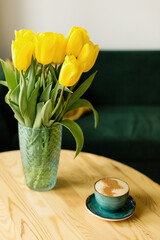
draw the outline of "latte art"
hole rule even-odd
[[[126,194],[129,190],[128,184],[125,182],[119,179],[113,178],[106,178],[99,180],[95,185],[95,187],[96,191],[105,196],[112,197],[116,197]]]

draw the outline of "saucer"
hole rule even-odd
[[[97,204],[94,194],[93,194],[89,196],[86,201],[86,206],[89,212],[99,218],[104,220],[111,221],[119,221],[124,220],[132,216],[135,210],[136,204],[134,199],[130,196],[128,198],[126,203],[124,207],[119,210],[115,212],[110,212],[102,208]]]

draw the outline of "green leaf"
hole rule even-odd
[[[49,120],[48,124],[47,122],[45,126],[50,127],[51,127],[54,122],[54,120]]]
[[[45,77],[43,73],[44,73],[44,65],[43,67],[41,75],[41,79],[40,86],[41,88],[43,85],[43,89],[45,89],[46,81],[45,82]]]
[[[63,64],[63,63],[59,65],[57,71],[58,77],[59,75],[60,71]]]
[[[43,74],[41,72],[40,81],[40,87],[43,87]]]
[[[37,104],[36,115],[36,117],[34,123],[33,128],[40,128],[42,124],[42,110],[44,106],[44,104],[45,103],[41,102]]]
[[[19,102],[19,106],[21,115],[24,117],[25,112],[27,108],[27,89],[25,80],[22,73],[21,72],[20,81],[20,87]]]
[[[36,76],[36,78],[40,77],[42,72],[42,68],[41,68],[37,71]]]
[[[53,118],[54,116],[54,121],[56,121],[60,115],[63,109],[63,103],[61,102],[59,106],[55,112],[53,116],[52,114],[52,120]],[[54,111],[54,110],[53,109],[53,111]],[[53,115],[53,112],[52,113]]]
[[[5,101],[11,108],[15,114],[14,115],[14,116],[18,121],[24,125],[24,120],[20,112],[19,107],[16,103],[13,102],[15,101],[11,101],[10,98],[11,90],[9,90],[5,97]]]
[[[67,86],[66,88],[65,86],[64,91],[71,93],[73,93]],[[62,89],[62,86],[61,87]]]
[[[52,75],[49,71],[48,75],[48,79],[47,77],[48,81],[49,84],[53,82]]]
[[[18,105],[19,104],[19,100],[20,88],[20,84],[18,84],[16,88],[12,91],[10,95],[10,99]]]
[[[16,115],[14,115],[17,120],[24,125],[24,120],[21,114],[18,106],[12,102],[11,103],[11,100],[9,104],[11,108],[15,114]]]
[[[64,88],[63,86],[59,97],[57,103],[55,107],[54,108],[52,104],[53,110],[51,114],[51,117],[55,116],[54,115],[58,110],[61,106],[62,102],[63,104],[63,98]]]
[[[72,104],[76,102],[87,90],[90,86],[97,72],[97,71],[95,72],[80,85],[72,95],[69,100],[68,102],[67,109],[68,110]]]
[[[15,70],[15,76],[17,84],[19,84],[20,80],[20,74],[18,70],[17,69],[16,67]]]
[[[43,107],[42,112],[42,119],[43,125],[48,127],[51,126],[54,121],[55,120],[50,120],[52,111],[52,102],[50,98],[45,104]]]
[[[76,102],[71,105],[67,112],[66,111],[64,115],[65,115],[71,111],[81,107],[87,107],[91,109],[93,111],[95,123],[95,128],[97,127],[98,123],[98,113],[93,106],[88,100],[84,99],[80,99],[76,101]]]
[[[27,126],[32,127],[35,119],[36,111],[37,100],[39,91],[39,83],[36,88],[33,91],[28,101],[27,108],[27,109],[24,116],[25,124]]]
[[[36,88],[38,84],[41,88],[41,77],[38,77],[38,78],[35,84],[35,88]]]
[[[7,94],[5,96],[5,101],[9,106],[10,102],[9,100],[10,98],[11,90],[9,90]]]
[[[28,78],[29,81],[27,91],[27,98],[28,100],[31,95],[33,90],[34,90],[35,84],[35,61],[33,57],[32,56],[32,61],[29,69]]]
[[[47,102],[49,100],[51,92],[52,84],[51,82],[44,90],[41,95],[40,98],[40,100],[38,101],[43,102]]]
[[[53,81],[56,83],[58,81],[56,76],[55,69],[50,63],[49,65],[49,69],[53,77]]]
[[[54,88],[51,93],[52,106],[54,107],[56,102],[56,100],[58,93],[59,90],[62,89],[61,86],[58,81],[57,82]]]
[[[3,69],[5,76],[6,82],[7,80],[8,88],[12,90],[17,86],[17,84],[14,71],[13,70],[10,65],[1,59],[0,59]]]
[[[54,107],[56,102],[57,97],[60,89],[61,91],[63,88],[63,86],[59,84],[58,80],[57,82],[51,93],[52,106]],[[64,86],[64,91],[71,93],[73,93],[69,88],[65,87]]]
[[[74,158],[80,153],[83,147],[84,142],[84,138],[83,133],[81,129],[78,124],[71,120],[67,119],[65,120],[63,120],[59,123],[68,129],[72,134],[75,139],[76,143],[76,152]]]
[[[24,125],[24,121],[21,115],[19,115],[15,113],[14,116],[16,120],[17,118],[17,121]]]
[[[2,80],[0,80],[0,84],[4,86],[8,87],[8,85],[6,81]]]
[[[25,80],[27,78],[28,78],[29,71],[30,69],[30,65],[24,73],[23,72]]]

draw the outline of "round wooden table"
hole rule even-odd
[[[69,240],[103,240],[107,239],[122,240],[129,239],[134,240],[156,240],[160,239],[160,186],[141,173],[125,165],[113,160],[103,157],[87,153],[80,153],[77,158],[73,161],[74,152],[70,151],[62,150],[58,174],[57,184],[54,189],[46,192],[36,192],[26,188],[22,167],[20,155],[20,151],[15,151],[0,153],[0,240],[17,240],[21,239],[26,240],[62,240],[60,239]],[[91,214],[86,208],[86,199],[94,190],[93,186],[95,181],[106,176],[114,176],[128,182],[130,189],[130,195],[136,200],[136,209],[134,215],[127,220],[116,222],[110,222],[99,219]]]

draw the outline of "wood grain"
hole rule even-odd
[[[62,150],[57,182],[56,186],[53,190],[45,192],[36,192],[26,188],[22,167],[20,155],[20,151],[15,151],[0,153],[0,185],[1,189],[0,194],[0,240],[17,240],[21,239],[26,240],[73,240],[100,240],[104,239],[115,240],[156,240],[160,239],[160,186],[141,173],[125,165],[104,157],[82,152],[75,160],[73,160],[74,152],[70,151]],[[124,221],[118,222],[107,222],[99,219],[89,213],[85,206],[85,199],[94,191],[93,186],[95,181],[106,176],[111,177],[117,177],[129,183],[131,196],[136,200],[136,210],[134,215],[130,218]]]

